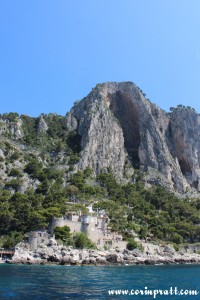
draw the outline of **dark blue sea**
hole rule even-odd
[[[180,299],[200,299],[200,267],[195,265],[151,266],[107,266],[103,267],[87,266],[82,267],[74,266],[44,266],[12,265],[0,264],[0,299],[40,300],[63,299],[84,299],[88,300],[115,299],[142,299],[146,300],[153,299],[173,300]],[[141,295],[140,292],[158,290],[166,294],[145,294]],[[176,287],[176,291],[183,291],[188,295],[180,295],[170,294],[170,287],[172,292]],[[199,292],[199,295],[190,295],[192,289]],[[118,294],[109,295],[109,292]],[[123,292],[128,294],[122,295]],[[136,295],[131,294],[136,292]]]

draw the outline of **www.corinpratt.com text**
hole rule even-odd
[[[189,295],[187,296],[197,296],[199,293],[199,291],[197,290],[178,289],[177,287],[171,287],[168,289],[163,290],[159,289],[150,289],[146,287],[143,289],[122,290],[108,290],[108,294],[111,295],[119,296],[119,295],[123,296],[124,295],[137,296],[141,295],[146,296],[152,296],[153,300],[154,298],[155,300],[158,295],[162,296],[172,296],[176,295],[183,296]]]

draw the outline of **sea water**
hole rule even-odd
[[[150,266],[83,266],[67,266],[13,265],[0,264],[0,299],[40,300],[63,299],[84,299],[88,300],[115,299],[142,299],[146,300],[153,299],[174,300],[189,299],[200,299],[200,270],[200,266],[194,265]],[[199,292],[199,295],[184,295],[166,294],[171,290],[179,291],[188,291],[195,290]],[[147,291],[159,290],[167,295],[156,294],[142,295],[140,291]],[[135,291],[140,294],[135,295],[131,294]],[[129,293],[124,296],[123,293]],[[116,293],[114,295],[108,293]]]

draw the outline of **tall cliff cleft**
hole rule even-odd
[[[81,137],[81,156],[78,167],[83,169],[89,165],[97,174],[102,170],[111,169],[117,177],[123,178],[126,162],[129,160],[133,168],[145,171],[147,183],[161,184],[173,190],[174,189],[181,192],[191,188],[200,189],[199,176],[200,169],[199,164],[199,156],[200,144],[199,140],[200,128],[200,117],[194,110],[180,106],[171,113],[166,113],[154,104],[147,100],[141,90],[134,84],[130,82],[114,83],[111,82],[97,85],[88,96],[74,106],[71,110],[67,117],[67,127],[76,130]]]

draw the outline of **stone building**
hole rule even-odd
[[[98,248],[116,248],[122,249],[126,248],[127,243],[123,241],[122,235],[111,231],[108,227],[108,217],[104,214],[98,213],[98,215],[88,214],[80,215],[74,214],[68,215],[58,218],[54,217],[49,229],[52,235],[56,226],[62,227],[68,225],[72,233],[77,233],[81,232],[86,233],[89,238],[96,244]]]
[[[51,240],[54,240],[54,236],[51,234],[50,234],[45,230],[36,230],[38,231],[33,231],[26,233],[26,239],[29,245],[31,251],[37,250],[38,246],[41,244],[47,244],[51,243]]]

